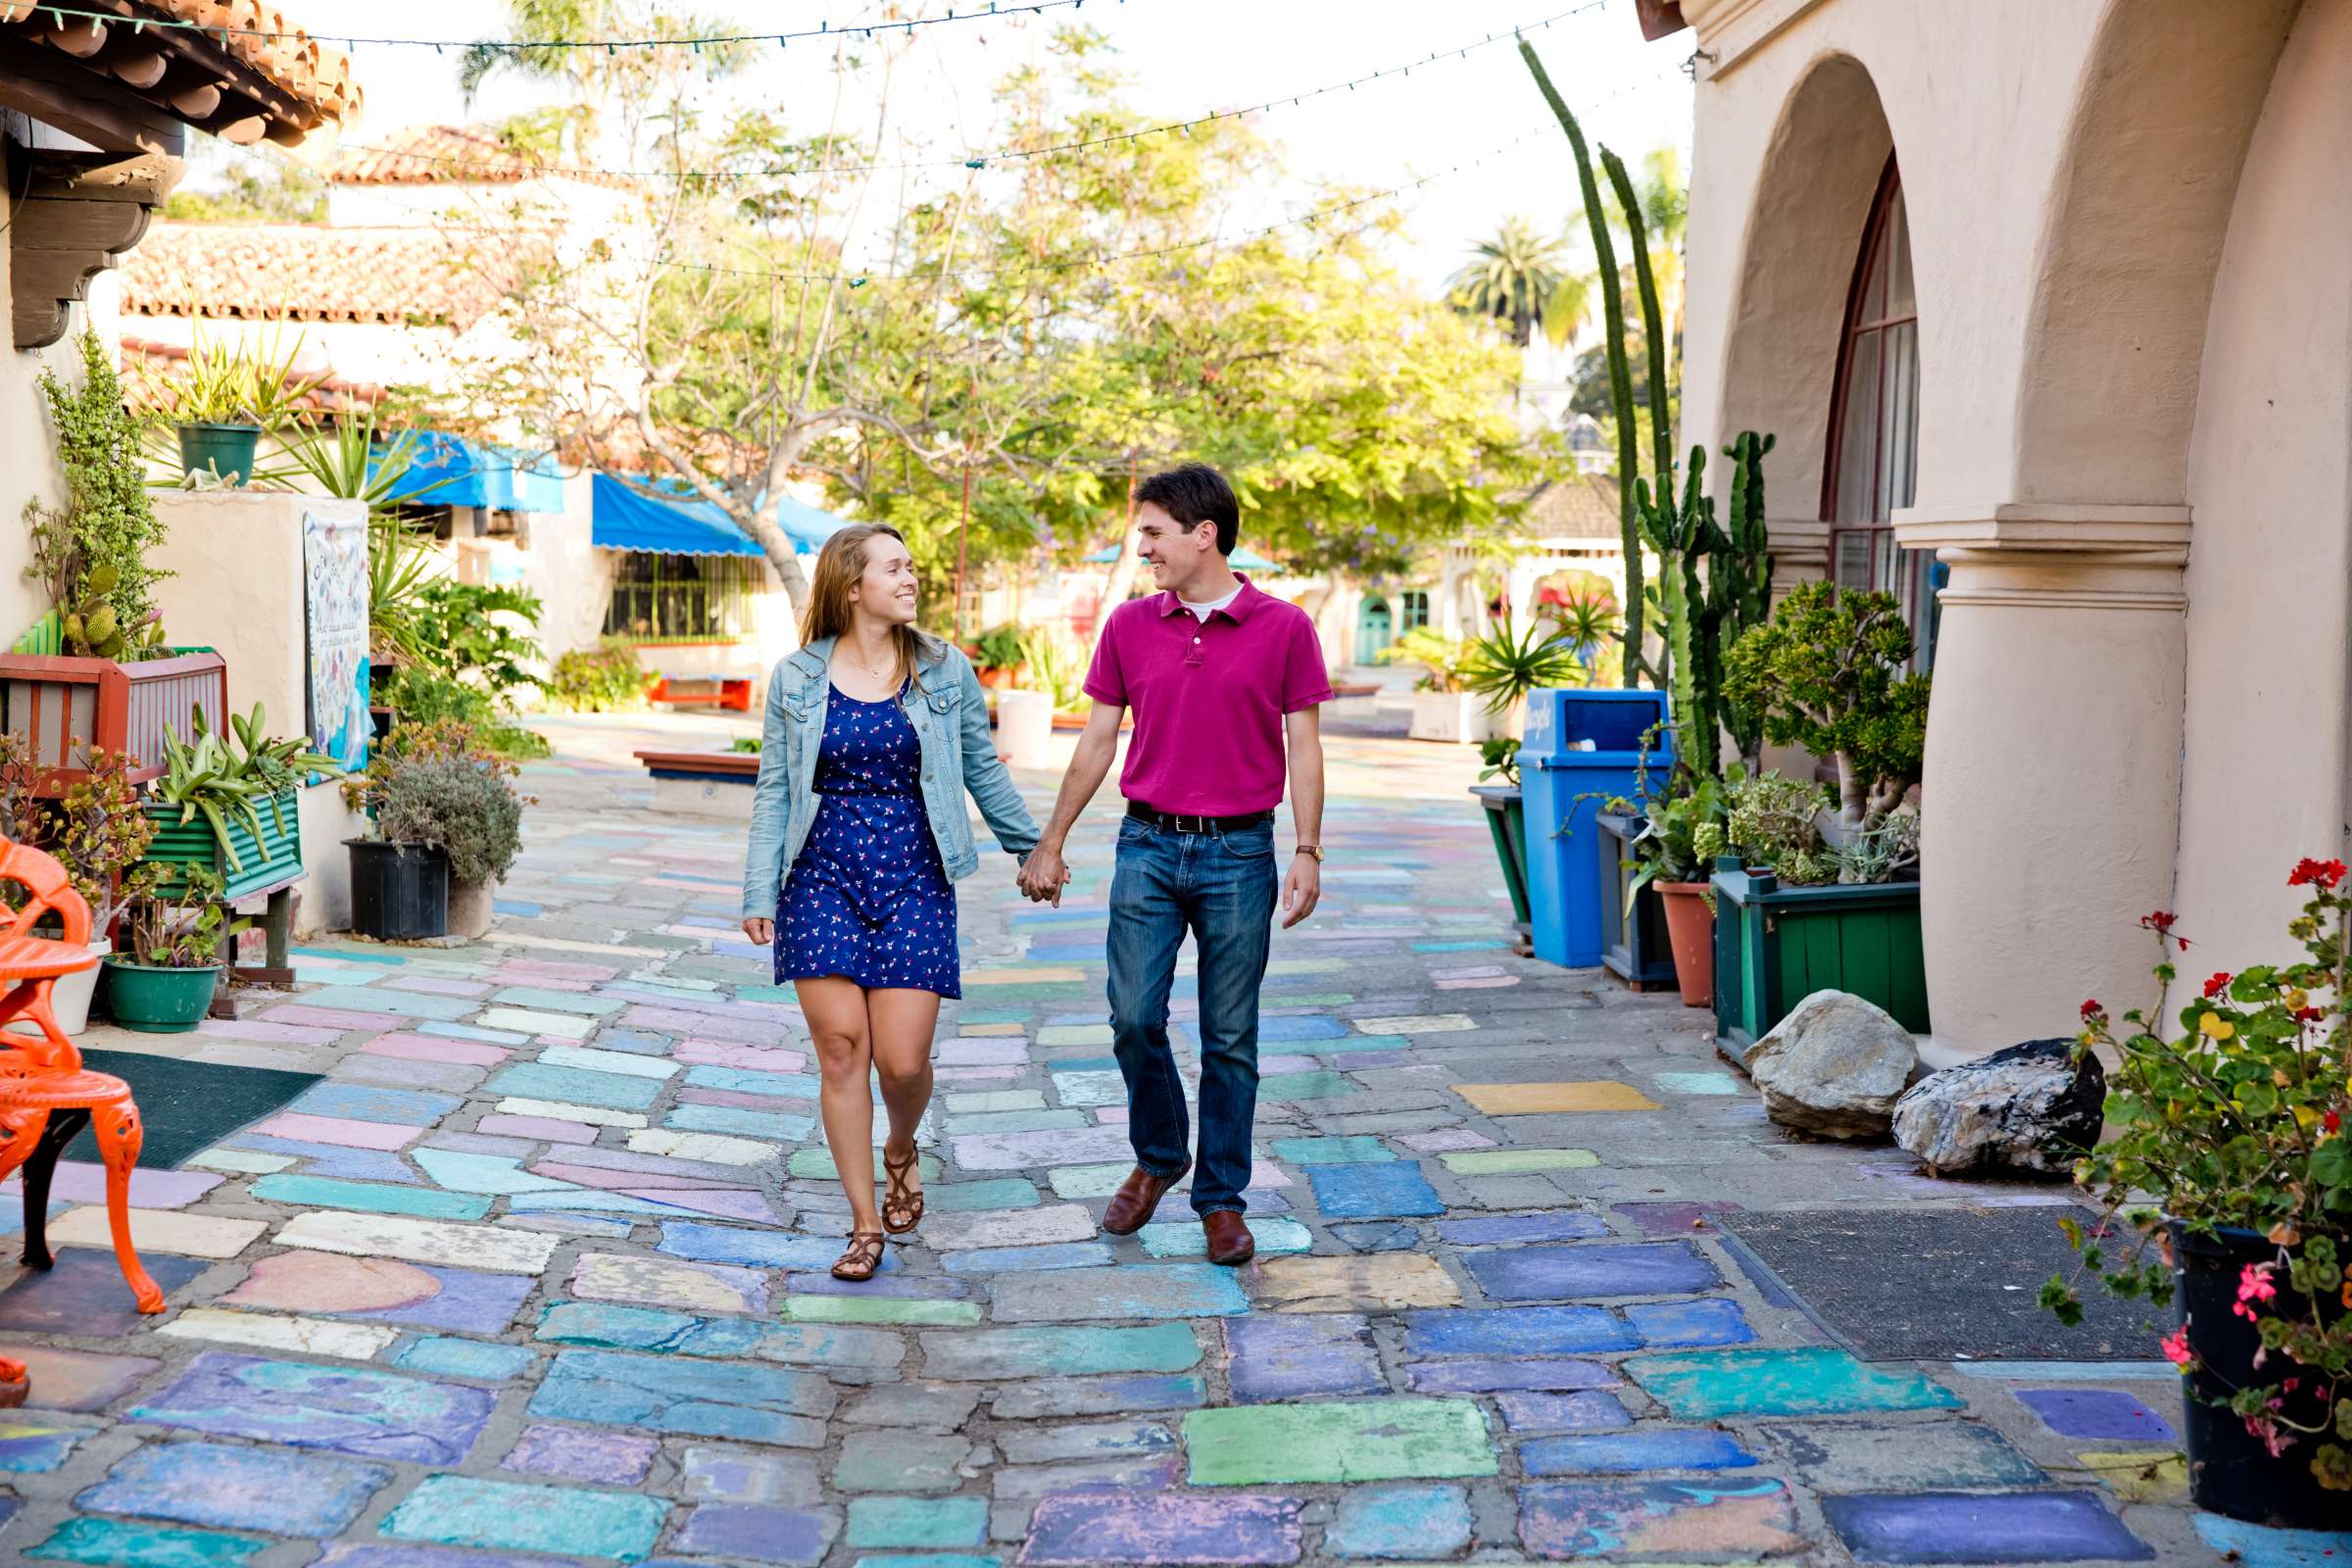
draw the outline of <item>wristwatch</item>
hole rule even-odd
[[[1296,854],[1310,856],[1320,864],[1325,858],[1325,849],[1319,845],[1306,845],[1302,844],[1296,847]]]

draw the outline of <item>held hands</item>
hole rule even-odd
[[[1040,845],[1022,858],[1016,883],[1020,891],[1033,902],[1050,902],[1058,908],[1061,891],[1072,880],[1059,851]]]
[[[742,928],[747,939],[753,943],[763,947],[772,945],[774,938],[774,923],[772,919],[760,917],[745,917],[742,922]]]
[[[1309,855],[1301,853],[1294,857],[1284,884],[1282,902],[1285,912],[1281,927],[1287,930],[1307,918],[1319,903],[1321,863]]]

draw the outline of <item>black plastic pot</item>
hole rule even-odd
[[[2297,1368],[2280,1353],[2257,1371],[2253,1359],[2262,1343],[2255,1324],[2233,1313],[2241,1271],[2246,1265],[2279,1261],[2281,1250],[2254,1232],[2226,1228],[2210,1238],[2187,1233],[2177,1221],[2172,1228],[2180,1304],[2198,1368],[2187,1381],[2183,1434],[2189,1461],[2191,1498],[2199,1508],[2264,1526],[2308,1529],[2341,1529],[2351,1506],[2344,1494],[2324,1491],[2310,1469],[2316,1440],[2302,1436],[2278,1458],[2223,1403],[2236,1388],[2280,1382]],[[2307,1377],[2281,1412],[2303,1426],[2312,1425],[2325,1413],[2313,1380]],[[2308,1299],[2290,1290],[2282,1266],[2272,1275],[2278,1293],[2271,1310],[2298,1316],[2309,1311]],[[2340,1320],[2345,1309],[2331,1302],[2322,1310],[2327,1319]]]
[[[353,929],[360,935],[379,940],[414,940],[446,936],[448,927],[449,861],[444,851],[420,845],[368,840],[345,841],[349,853],[353,901]]]

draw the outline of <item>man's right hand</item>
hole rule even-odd
[[[1059,851],[1041,845],[1030,852],[1022,865],[1019,877],[1020,890],[1034,902],[1050,902],[1057,908],[1062,890],[1069,880],[1069,874]]]
[[[742,928],[747,939],[753,943],[763,947],[772,945],[774,938],[774,922],[771,918],[746,917],[742,922]]]

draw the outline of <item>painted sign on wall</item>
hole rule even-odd
[[[308,670],[308,724],[314,748],[355,771],[365,766],[371,733],[368,655],[369,578],[366,517],[327,517],[306,513],[304,523]]]

